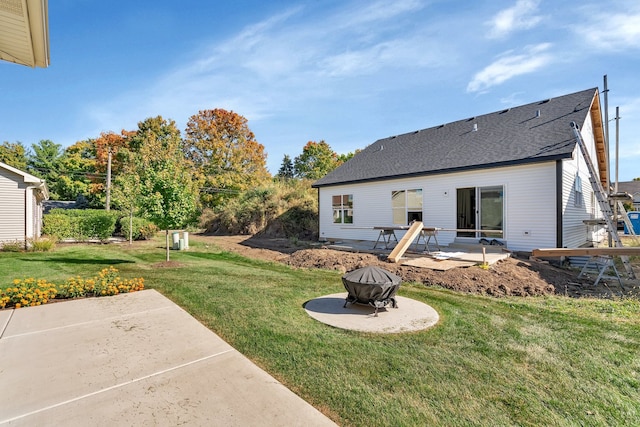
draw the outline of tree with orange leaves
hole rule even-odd
[[[112,172],[114,175],[118,174],[122,167],[122,163],[117,158],[117,153],[123,148],[127,146],[127,137],[135,132],[122,131],[118,134],[112,131],[106,132],[102,132],[99,137],[93,140],[95,155],[96,167],[99,172],[104,173],[106,172],[109,150],[112,154]]]
[[[196,175],[201,183],[201,198],[204,205],[212,206],[224,200],[225,196],[254,187],[270,177],[266,167],[266,154],[264,150],[264,146],[256,141],[255,136],[248,126],[246,118],[232,111],[227,111],[223,109],[202,110],[196,115],[191,116],[187,124],[183,148],[186,157],[192,162]]]

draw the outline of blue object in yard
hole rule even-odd
[[[633,230],[636,235],[640,235],[640,211],[636,211],[632,212],[628,212],[627,214],[629,218],[631,224],[633,228]],[[625,223],[624,229],[624,233],[627,234],[631,234],[626,224]]]

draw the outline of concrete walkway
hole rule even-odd
[[[178,425],[201,426],[328,426],[334,423],[254,364],[172,302],[153,289],[113,297],[95,298],[48,304],[43,306],[0,311],[0,426],[121,426],[173,426]]]

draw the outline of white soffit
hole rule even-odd
[[[48,13],[48,0],[0,0],[0,59],[11,62],[32,67],[47,67],[50,61],[49,46]]]

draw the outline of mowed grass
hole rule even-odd
[[[561,426],[640,425],[640,301],[633,299],[604,300],[557,297],[496,299],[403,283],[400,295],[428,303],[440,313],[440,322],[432,329],[413,333],[382,335],[340,330],[317,322],[304,313],[303,304],[312,298],[342,291],[339,272],[292,269],[283,265],[252,260],[195,243],[189,251],[172,252],[171,259],[182,263],[180,267],[155,267],[165,258],[160,240],[138,245],[82,245],[60,246],[52,253],[0,253],[0,283],[5,286],[14,278],[36,277],[58,282],[70,276],[91,274],[113,264],[125,278],[143,276],[147,288],[154,288],[167,296],[280,381],[341,425],[446,426],[531,426],[548,425]]]

